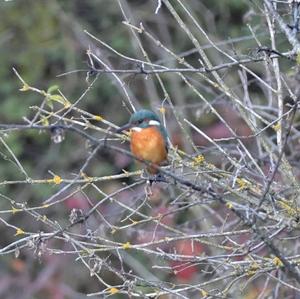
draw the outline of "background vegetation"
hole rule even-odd
[[[70,1],[16,0],[0,2],[0,232],[0,298],[86,298],[87,294],[97,298],[280,298],[296,298],[299,294],[299,171],[298,58],[299,1],[193,0],[100,0]],[[115,128],[125,123],[133,112],[143,107],[149,108],[159,114],[168,131],[170,139],[169,166],[161,168],[167,181],[149,184],[142,164],[137,164],[128,151],[128,136],[113,133]]]

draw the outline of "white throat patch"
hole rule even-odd
[[[132,127],[131,129],[132,131],[141,132],[142,130],[142,128],[138,127]]]
[[[149,123],[150,126],[160,126],[160,122],[155,120],[150,120]]]

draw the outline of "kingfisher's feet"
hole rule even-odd
[[[166,183],[168,182],[166,178],[163,174],[159,173],[154,175],[148,176],[150,177],[148,179],[150,184],[151,186],[153,182],[162,182]]]
[[[165,176],[161,173],[153,174],[149,174],[148,172],[144,171],[141,176],[141,178],[146,179],[150,186],[155,182],[162,182],[166,183],[168,182]]]

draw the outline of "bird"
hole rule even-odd
[[[159,166],[167,162],[168,148],[167,138],[167,133],[165,128],[162,124],[157,114],[150,110],[146,109],[141,109],[132,114],[130,118],[128,123],[124,125],[117,130],[118,133],[122,132],[126,130],[131,130],[130,139],[130,148],[132,153],[137,159],[145,161],[151,164],[147,168],[148,172],[153,175],[158,174],[158,168],[152,166]]]

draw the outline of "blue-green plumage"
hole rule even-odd
[[[143,109],[132,114],[128,123],[117,130],[117,132],[121,132],[125,130],[131,130],[130,141],[130,148],[133,155],[139,159],[152,163],[147,168],[148,172],[152,174],[157,174],[157,169],[153,166],[159,166],[167,161],[168,147],[168,138],[167,133],[165,128],[162,124],[157,114],[150,110]]]
[[[159,122],[160,124],[158,127],[160,131],[164,138],[167,147],[167,142],[168,136],[167,132],[164,126],[162,125],[160,120],[157,114],[156,115],[153,111],[146,109],[142,109],[132,114],[132,116],[130,118],[129,123],[132,126],[137,126],[141,128],[147,128],[151,125],[149,125],[149,120],[153,120]]]

